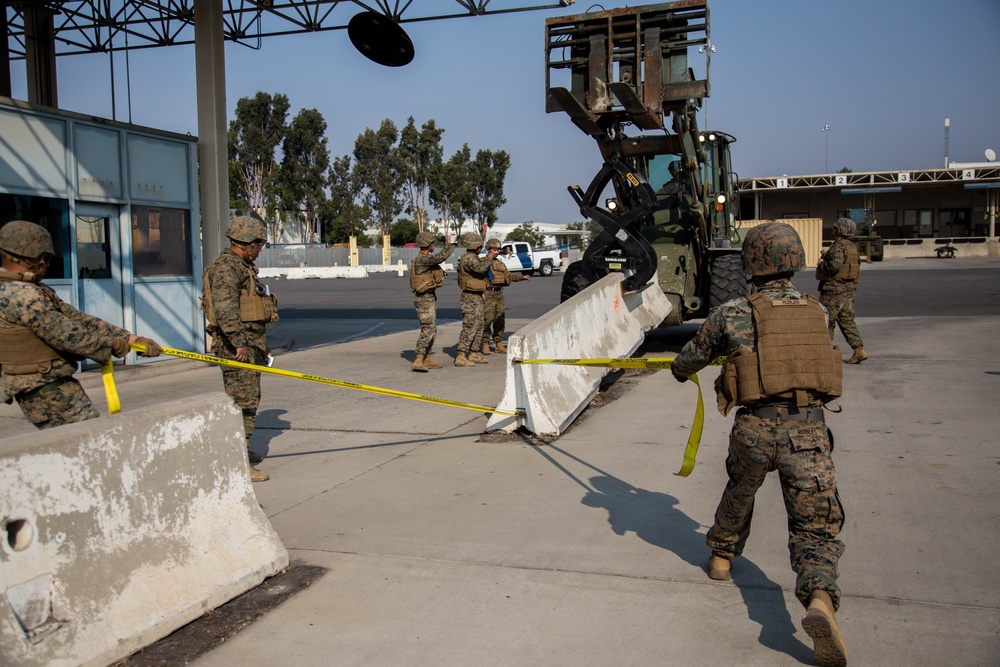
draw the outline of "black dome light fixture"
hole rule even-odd
[[[368,11],[355,15],[348,24],[348,35],[353,45],[366,57],[379,64],[390,67],[401,67],[410,63],[414,56],[414,47],[407,33],[392,19],[376,12]]]

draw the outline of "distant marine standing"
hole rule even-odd
[[[420,331],[415,347],[415,360],[411,367],[413,371],[426,372],[432,369],[439,369],[443,366],[431,359],[431,352],[436,336],[436,310],[437,300],[436,289],[443,285],[444,270],[441,266],[450,256],[456,247],[451,241],[450,236],[445,236],[445,247],[435,254],[435,239],[433,234],[427,231],[416,234],[416,245],[421,249],[410,265],[410,287],[414,294],[414,304],[420,324]]]
[[[494,342],[494,350],[499,353],[506,353],[506,348],[503,343],[503,339],[505,332],[505,308],[504,287],[508,286],[515,282],[530,280],[530,276],[520,273],[512,273],[498,256],[501,246],[499,239],[491,238],[485,243],[491,260],[490,268],[488,272],[488,283],[485,293],[484,316],[484,328],[482,344],[482,353],[486,355],[490,354],[490,341]]]
[[[458,272],[458,281],[461,292],[460,300],[463,323],[455,362],[456,366],[467,367],[489,362],[478,352],[482,343],[484,322],[483,317],[485,305],[484,295],[487,285],[487,275],[492,259],[488,256],[478,257],[483,244],[482,236],[474,232],[468,232],[462,236],[462,243],[466,250],[459,259]]]
[[[854,354],[845,363],[858,364],[869,358],[864,348],[860,333],[855,321],[854,301],[860,276],[860,256],[856,245],[850,240],[854,235],[856,228],[855,222],[847,218],[840,218],[833,224],[834,241],[828,250],[822,254],[816,268],[816,277],[820,282],[820,301],[827,309],[829,317],[828,331],[832,341],[837,324]]]
[[[250,216],[241,216],[232,220],[225,232],[231,245],[218,256],[205,271],[201,304],[206,316],[207,331],[212,338],[212,353],[218,357],[256,365],[266,365],[271,352],[266,343],[266,325],[278,320],[277,299],[259,279],[255,261],[266,244],[267,232],[262,222]],[[253,466],[263,458],[249,449],[249,441],[254,431],[261,394],[259,372],[222,366],[222,373],[225,390],[242,413],[252,482],[269,480],[269,474]]]
[[[43,429],[99,417],[99,413],[77,380],[73,376],[82,360],[89,359],[103,365],[113,357],[124,357],[130,350],[130,343],[143,343],[146,349],[139,356],[154,357],[161,355],[161,347],[150,338],[138,337],[127,330],[81,311],[61,300],[53,289],[41,283],[55,254],[51,236],[44,227],[28,221],[12,220],[0,227],[0,254],[2,258],[0,275],[0,399],[7,403],[16,400],[26,418],[38,428]]]

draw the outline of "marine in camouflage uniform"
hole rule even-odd
[[[490,342],[492,338],[497,353],[507,353],[502,341],[505,333],[505,310],[504,287],[515,282],[530,280],[530,277],[522,273],[512,273],[497,255],[493,255],[487,277],[489,283],[485,292],[484,315],[484,326],[482,350],[483,354],[490,354]],[[501,244],[497,238],[487,240],[486,247],[488,251],[499,251]]]
[[[822,256],[817,265],[816,276],[820,281],[820,302],[827,308],[829,316],[829,333],[832,340],[837,324],[854,353],[851,358],[844,361],[850,364],[857,364],[867,359],[869,355],[865,352],[861,336],[855,321],[854,301],[860,269],[859,254],[856,247],[850,239],[855,234],[855,223],[847,218],[840,218],[834,224],[834,240],[831,246]]]
[[[123,358],[130,350],[129,343],[138,342],[147,345],[141,356],[154,357],[161,353],[160,347],[151,339],[138,337],[124,329],[81,311],[60,299],[53,289],[41,283],[54,252],[51,236],[43,227],[31,222],[16,220],[6,223],[0,231],[0,252],[2,259],[0,276],[0,399],[8,403],[15,399],[26,418],[38,428],[43,429],[99,417],[99,413],[77,380],[73,376],[81,360],[90,359],[103,365],[113,356]]]
[[[225,232],[231,243],[206,269],[203,284],[202,308],[206,311],[207,331],[212,337],[212,354],[218,357],[258,365],[266,365],[270,351],[266,342],[266,324],[278,320],[276,299],[269,294],[257,276],[258,270],[254,262],[266,242],[266,229],[260,221],[247,215],[234,218]],[[225,390],[242,413],[247,444],[254,431],[261,394],[259,372],[221,366]],[[251,466],[250,471],[252,481],[266,481],[268,474]],[[251,463],[260,462],[261,456],[247,449]]]
[[[711,579],[730,579],[730,560],[742,554],[750,533],[755,494],[770,471],[777,470],[787,514],[791,568],[797,573],[795,595],[808,608],[802,624],[815,642],[814,659],[821,665],[846,665],[846,651],[834,615],[840,604],[838,563],[845,547],[838,537],[844,522],[844,512],[837,490],[835,468],[831,457],[833,445],[823,414],[822,401],[830,395],[839,395],[839,374],[835,389],[809,390],[799,389],[777,395],[761,392],[737,403],[725,388],[727,369],[741,357],[760,364],[756,386],[767,386],[764,362],[790,350],[787,341],[794,341],[798,352],[806,339],[813,347],[813,359],[824,358],[823,372],[836,375],[841,367],[837,348],[827,348],[822,306],[812,297],[803,297],[790,282],[791,273],[804,267],[805,256],[798,235],[785,223],[766,223],[750,230],[743,243],[744,270],[753,277],[757,294],[732,300],[714,309],[674,361],[670,370],[679,381],[685,381],[719,355],[727,355],[727,365],[716,384],[720,394],[720,409],[725,415],[735,402],[740,405],[731,433],[726,465],[729,478],[706,541],[712,552],[708,566]],[[759,320],[764,310],[804,312],[810,332],[796,339],[767,334]],[[766,334],[774,347],[759,348]],[[796,368],[796,373],[814,368]]]
[[[478,257],[483,243],[482,237],[473,231],[463,235],[462,243],[468,250],[459,258],[458,269],[458,279],[461,290],[460,303],[463,316],[463,323],[458,345],[458,350],[455,362],[455,366],[472,366],[478,363],[484,364],[489,362],[477,352],[481,347],[483,336],[484,293],[486,288],[487,273],[491,262],[489,255]]]
[[[415,348],[415,359],[411,369],[420,372],[442,368],[441,364],[430,359],[432,347],[436,337],[436,286],[430,285],[438,285],[443,274],[439,266],[449,258],[456,246],[450,242],[450,236],[445,236],[445,248],[436,253],[434,235],[428,232],[420,232],[416,238],[416,243],[421,251],[413,260],[410,268],[411,288],[414,293],[414,304],[420,324],[420,331]]]

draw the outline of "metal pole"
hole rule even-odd
[[[828,151],[828,138],[830,129],[831,129],[829,124],[825,124],[822,131],[823,131],[825,139],[826,150],[825,151],[825,173],[829,174]]]
[[[949,161],[949,137],[950,121],[950,117],[946,117],[945,120],[944,147],[944,167],[948,169]]]

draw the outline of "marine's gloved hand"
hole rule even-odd
[[[111,339],[112,353],[114,357],[120,358],[126,356],[131,350],[128,337],[113,338]]]
[[[136,343],[145,345],[145,351],[137,353],[142,357],[159,357],[162,353],[162,347],[152,339],[145,337],[138,337],[135,342]]]
[[[673,376],[678,382],[682,383],[687,382],[689,378],[680,374],[675,370],[673,366],[671,366],[671,372]]]

